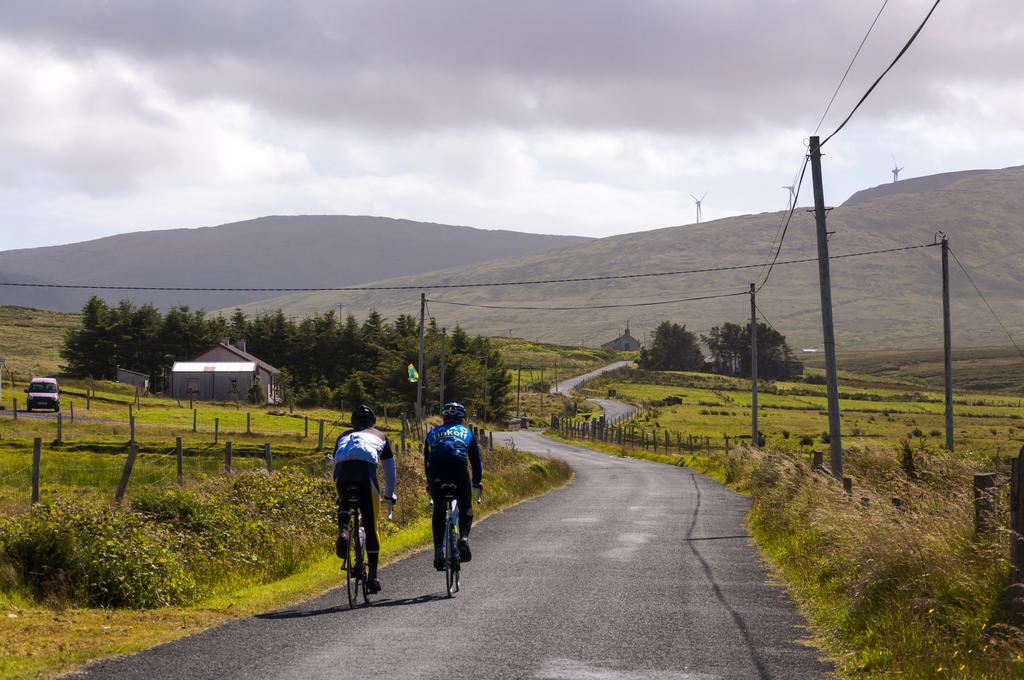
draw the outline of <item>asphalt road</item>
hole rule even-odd
[[[589,401],[596,403],[601,407],[608,420],[612,422],[617,422],[625,419],[631,416],[637,409],[630,404],[613,400],[599,399],[589,399]]]
[[[562,381],[558,383],[549,390],[551,394],[561,393],[562,394],[567,394],[581,383],[587,380],[591,379],[609,371],[630,365],[632,361],[620,361],[605,366],[585,374],[581,375]]]
[[[742,524],[750,502],[707,478],[687,470],[634,459],[618,458],[549,440],[532,431],[497,437],[514,437],[518,448],[568,459],[578,476],[571,486],[510,509],[478,524],[473,533],[474,561],[464,566],[463,591],[450,601],[443,597],[443,575],[432,570],[428,553],[421,553],[381,570],[384,589],[369,608],[348,611],[344,591],[336,591],[293,608],[234,622],[133,656],[99,663],[86,669],[87,678],[163,678],[435,678],[589,680],[708,680],[720,678],[822,678],[831,673],[814,650],[796,641],[806,636],[801,618],[781,588],[769,584],[761,561]]]

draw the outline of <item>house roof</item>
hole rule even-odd
[[[245,351],[244,351],[233,345],[221,342],[216,346],[210,349],[224,348],[239,357],[242,361],[255,363],[256,365],[274,375],[280,375],[280,370],[272,366],[266,362]]]
[[[256,369],[256,362],[174,362],[172,368],[172,372],[185,373],[204,373],[208,372],[223,373],[253,373]]]

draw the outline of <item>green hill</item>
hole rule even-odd
[[[446,290],[436,286],[458,282],[486,282],[641,273],[756,264],[766,260],[783,213],[763,213],[594,240],[556,250],[388,280],[383,284],[425,286],[431,300],[504,306],[580,306],[620,302],[657,301],[744,290],[760,275],[759,269],[579,283]],[[1010,329],[1024,338],[1024,224],[1024,167],[917,178],[862,191],[829,213],[830,247],[833,255],[932,242],[936,231],[948,233],[953,248]],[[941,346],[940,252],[937,247],[890,254],[834,260],[832,270],[837,341],[842,351]],[[573,311],[541,311],[463,307],[432,303],[429,309],[440,325],[451,327],[458,323],[474,333],[515,336],[543,341],[596,346],[619,335],[628,320],[638,339],[663,319],[679,320],[699,332],[725,320],[743,321],[749,318],[749,298],[737,297],[659,306]],[[770,282],[757,299],[761,310],[796,348],[819,346],[821,334],[817,266],[813,263],[776,267]],[[281,308],[289,315],[302,315],[340,304],[357,314],[374,308],[389,316],[418,313],[418,290],[301,294],[248,304],[249,313]],[[957,345],[1006,345],[1005,337],[955,264],[952,278],[954,341]],[[780,260],[813,257],[816,253],[813,215],[802,207],[793,216]]]

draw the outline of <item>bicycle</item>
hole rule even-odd
[[[349,606],[353,610],[359,598],[360,590],[365,605],[369,605],[366,568],[367,560],[365,546],[365,540],[361,523],[361,515],[360,511],[361,497],[359,487],[353,485],[345,487],[345,502],[348,509],[348,532],[349,540],[342,564],[342,569],[346,575],[346,584]]]
[[[458,592],[460,587],[459,519],[459,510],[455,493],[457,486],[452,483],[440,483],[440,480],[435,480],[444,494],[446,510],[445,528],[442,546],[442,556],[445,567],[446,591],[448,599]],[[482,491],[478,486],[476,502],[481,503]]]

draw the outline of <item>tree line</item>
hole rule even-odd
[[[415,402],[416,385],[409,382],[407,366],[418,362],[418,319],[405,314],[388,321],[374,311],[361,323],[351,314],[342,319],[332,310],[295,321],[279,311],[250,318],[237,309],[230,319],[183,307],[172,307],[164,314],[150,304],[136,305],[126,299],[112,306],[94,295],[82,308],[82,326],[67,332],[61,351],[70,376],[114,379],[118,366],[150,375],[154,392],[168,389],[173,361],[188,361],[223,340],[247,342],[245,350],[281,370],[280,395],[285,402],[308,406],[351,407],[359,402],[390,406],[406,410]],[[500,352],[486,337],[470,336],[457,326],[446,338],[445,400],[460,400],[472,411],[481,412],[486,404],[488,418],[503,419],[509,414],[511,381]],[[441,331],[432,319],[425,332],[424,403],[436,410],[439,398]]]
[[[642,368],[653,370],[688,371],[708,371],[735,376],[751,377],[751,343],[750,326],[727,322],[713,328],[705,335],[699,336],[682,325],[664,320],[654,331],[650,347],[641,349],[640,364]],[[763,323],[757,322],[757,337],[758,377],[768,379],[785,379],[803,370],[801,364],[795,360],[784,335]],[[701,344],[708,348],[709,355],[705,357]]]

